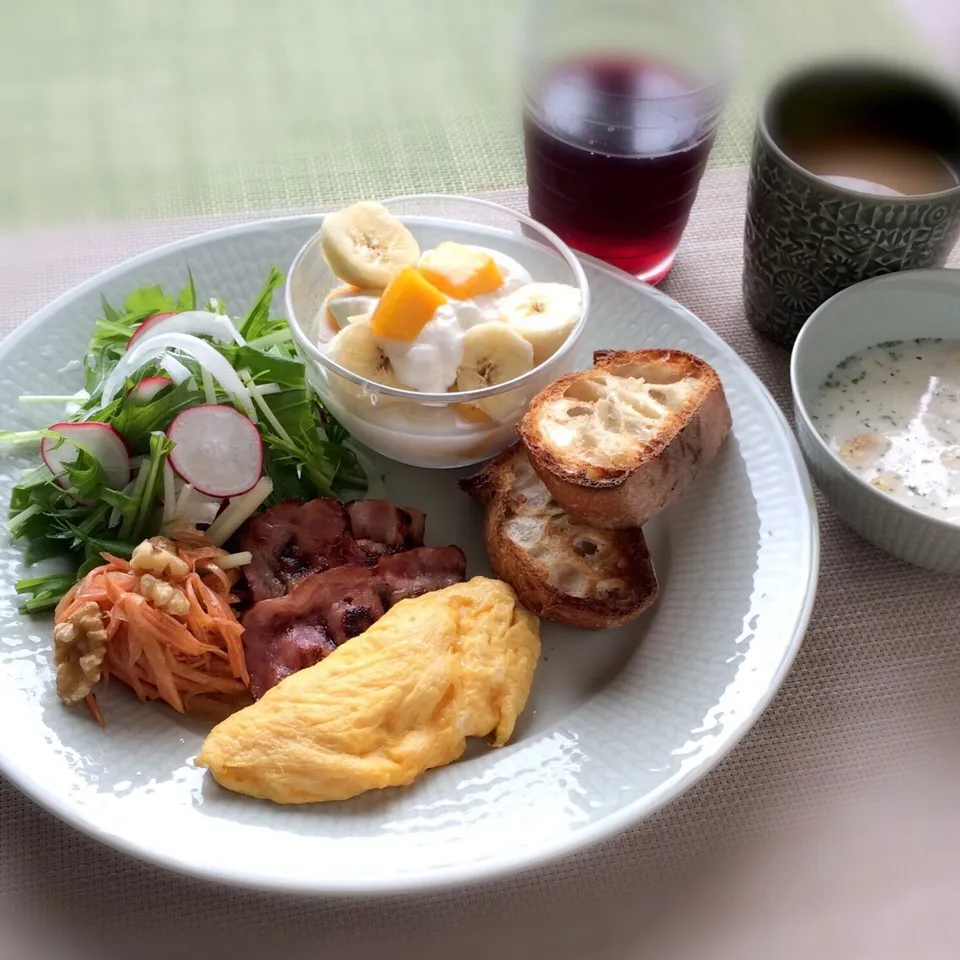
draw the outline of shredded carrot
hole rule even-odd
[[[85,701],[90,711],[98,725],[102,728],[105,728],[105,722],[101,711],[97,702],[95,694],[91,693],[85,697]]]
[[[107,644],[101,671],[103,679],[115,677],[131,687],[140,700],[162,699],[179,712],[195,712],[222,717],[247,696],[249,680],[242,644],[243,629],[230,604],[237,601],[230,591],[238,575],[233,571],[223,571],[216,562],[223,552],[207,542],[176,545],[178,554],[188,565],[189,573],[173,583],[186,597],[190,607],[184,616],[175,616],[155,606],[140,590],[140,573],[127,561],[104,553],[105,564],[92,570],[63,597],[56,610],[57,623],[68,619],[81,605],[92,600],[99,605],[107,631]],[[93,693],[85,699],[98,724],[103,725],[103,717]]]
[[[231,579],[230,574],[234,571],[223,571],[220,567],[213,565],[205,567],[205,572],[206,578],[216,580],[222,590],[229,594],[230,591],[236,578]]]
[[[167,535],[178,544],[180,548],[179,552],[185,560],[189,560],[187,556],[188,551],[183,549],[186,545],[211,551],[218,556],[222,553],[218,548],[212,546],[210,541],[204,533],[191,526],[178,523],[168,530]]]

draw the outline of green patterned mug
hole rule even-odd
[[[951,89],[932,79],[891,65],[847,63],[811,66],[786,78],[770,92],[761,111],[753,152],[747,203],[743,289],[746,317],[755,330],[779,344],[790,348],[811,312],[836,292],[864,279],[894,271],[943,265],[960,233],[960,100]],[[937,155],[945,163],[954,185],[934,192],[914,194],[868,192],[850,187],[850,178],[822,179],[791,158],[792,144],[812,130],[829,137],[831,131],[857,131],[860,124],[882,124],[886,136]]]

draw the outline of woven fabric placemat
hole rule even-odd
[[[7,1],[0,16],[0,224],[56,223],[109,218],[165,218],[314,205],[327,206],[357,198],[416,192],[472,192],[524,185],[517,71],[523,59],[517,36],[525,0],[165,0]],[[735,90],[711,163],[722,168],[747,162],[756,95],[765,77],[797,58],[836,51],[915,56],[921,46],[890,0],[728,0],[746,38],[735,66]]]
[[[822,544],[820,589],[811,626],[795,665],[771,707],[736,749],[694,788],[648,821],[589,851],[534,872],[463,890],[376,900],[310,900],[236,891],[169,874],[104,848],[43,812],[7,783],[0,783],[0,954],[7,957],[190,958],[245,960],[327,958],[533,958],[703,958],[724,960],[959,956],[954,893],[960,883],[958,801],[952,786],[960,782],[960,593],[955,580],[930,575],[883,556],[844,527],[820,501]],[[675,268],[664,289],[711,324],[744,358],[788,410],[787,354],[755,337],[744,321],[740,290],[745,172],[708,171]],[[60,292],[105,266],[163,242],[224,223],[222,219],[133,223],[120,226],[35,233],[0,239],[0,283],[7,294],[3,321],[8,329]],[[520,206],[524,197],[515,190],[493,197]]]

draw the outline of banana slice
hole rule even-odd
[[[545,282],[533,282],[525,285],[503,299],[500,304],[501,317],[533,347],[535,365],[539,365],[555,353],[565,341],[580,317],[582,304],[580,290],[565,284]]]
[[[347,369],[373,382],[387,386],[403,388],[401,381],[394,370],[387,355],[383,352],[371,330],[369,314],[355,318],[329,341],[329,354],[332,359]],[[340,377],[336,377],[337,388],[358,397],[364,394],[364,389]],[[380,395],[377,402],[382,404],[394,399]]]
[[[378,301],[381,291],[377,290],[357,288],[349,284],[343,284],[332,289],[327,295],[322,306],[324,324],[331,331],[335,333],[355,320],[370,315]]]
[[[416,266],[420,253],[418,243],[409,230],[380,204],[373,202],[361,202],[326,216],[321,227],[319,235],[322,252],[333,273],[342,280],[357,287],[383,289],[402,268]]]
[[[510,326],[500,321],[488,321],[477,325],[466,331],[463,338],[463,358],[458,369],[456,387],[458,391],[474,390],[507,382],[530,371],[534,367],[532,346]],[[504,419],[514,412],[520,401],[514,390],[506,394],[481,399],[475,402],[476,406],[496,420]]]

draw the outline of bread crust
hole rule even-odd
[[[544,389],[533,400],[518,429],[533,466],[556,501],[570,513],[605,528],[638,527],[681,497],[706,464],[716,456],[730,430],[731,416],[718,374],[705,360],[676,350],[596,351],[593,370],[566,375]],[[559,453],[541,430],[545,408],[598,371],[614,373],[636,365],[656,370],[668,378],[696,380],[692,394],[678,410],[669,411],[658,423],[655,431],[646,441],[638,441],[629,462],[610,466]]]
[[[487,553],[495,575],[512,586],[525,608],[546,619],[584,629],[608,629],[634,620],[656,600],[659,588],[651,557],[641,529],[601,530],[568,516],[553,502],[531,468],[522,444],[516,443],[488,465],[480,473],[459,482],[463,490],[485,505],[484,539]],[[542,519],[543,527],[532,548],[523,546],[511,534],[511,526],[528,521],[534,530]],[[563,588],[564,580],[579,585],[581,595],[574,595]]]

